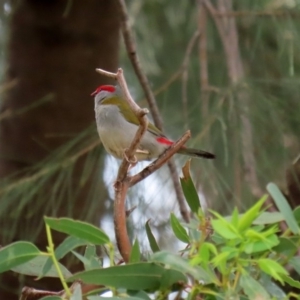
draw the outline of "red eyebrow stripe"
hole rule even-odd
[[[97,94],[101,91],[115,92],[115,87],[110,85],[104,85],[97,87],[97,89],[90,95],[93,96]]]
[[[158,143],[159,141],[159,143],[171,146],[173,143],[173,142],[164,137],[159,137],[155,140],[157,140]]]
[[[115,91],[115,87],[111,85],[104,85],[100,86],[96,89],[100,91],[102,90],[110,92],[114,92]]]

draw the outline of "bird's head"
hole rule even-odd
[[[100,104],[105,99],[119,95],[120,95],[120,89],[118,86],[108,85],[101,85],[90,95],[95,97],[95,105]]]

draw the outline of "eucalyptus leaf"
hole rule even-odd
[[[31,260],[41,254],[42,254],[39,250],[34,244],[27,242],[16,242],[11,244],[0,249],[0,273],[9,270],[25,263]]]
[[[204,283],[206,284],[214,282],[217,280],[214,273],[206,271],[202,268],[197,266],[191,266],[189,262],[186,260],[182,258],[177,255],[170,253],[166,251],[159,251],[161,252],[154,253],[150,258],[151,261],[164,264],[175,270],[181,271],[185,274],[189,274],[195,278],[196,280],[200,280]]]
[[[55,250],[55,256],[57,260],[59,260],[65,256],[68,253],[74,249],[80,246],[88,244],[87,243],[87,241],[78,238],[73,236],[68,236]],[[51,257],[47,257],[49,258],[45,261],[41,274],[40,272],[39,279],[45,276],[53,266],[53,262]]]
[[[13,271],[17,273],[26,275],[31,276],[37,276],[35,277],[41,276],[45,264],[48,260],[49,257],[44,255],[43,256],[39,255],[28,261],[11,269]],[[47,272],[42,276],[53,277],[59,277],[56,268],[52,265],[51,265]],[[58,264],[63,275],[66,279],[72,275],[70,271],[64,266],[62,264],[58,263]]]
[[[189,237],[185,229],[180,223],[179,221],[173,213],[172,212],[170,218],[171,226],[176,237],[181,241],[185,243],[189,243]]]
[[[150,224],[149,226],[150,220],[148,220],[145,225],[146,231],[146,232],[150,246],[152,251],[155,252],[160,251],[160,249],[154,236],[151,229]]]
[[[105,244],[109,242],[109,238],[102,230],[95,226],[91,224],[84,222],[67,218],[56,218],[44,217],[46,224],[53,229],[76,237],[80,239],[83,239],[93,244],[101,245]]]
[[[291,230],[294,234],[299,234],[300,232],[300,231],[299,227],[292,210],[289,204],[284,196],[278,187],[274,183],[270,183],[267,185],[267,189],[271,195],[275,202],[279,210],[282,214],[284,217],[286,222]]]
[[[125,265],[115,266],[102,269],[90,270],[78,273],[69,278],[68,281],[73,281],[79,279],[86,283],[91,284],[100,284],[114,287],[119,288],[124,288],[134,290],[154,289],[155,290],[160,288],[161,284],[161,280],[166,273],[170,276],[171,280],[167,283],[171,285],[179,281],[186,282],[186,277],[179,271],[170,269],[166,269],[162,266],[158,265],[154,263],[136,263]]]
[[[135,239],[134,244],[133,244],[130,256],[129,262],[132,263],[139,262],[141,258],[141,256],[139,244],[138,239]]]
[[[247,274],[242,274],[240,280],[240,285],[245,293],[249,298],[250,299],[258,299],[271,300],[270,296],[263,286],[256,280],[254,278]]]
[[[192,212],[196,213],[197,214],[200,207],[200,202],[198,194],[190,174],[190,160],[188,160],[182,169],[183,175],[183,176],[180,180],[183,192],[185,196],[187,202]]]

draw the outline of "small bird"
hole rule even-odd
[[[119,159],[123,159],[125,154],[125,150],[129,148],[132,141],[137,131],[139,125],[139,121],[127,102],[119,86],[105,85],[101,85],[90,95],[95,97],[95,112],[97,128],[100,138],[106,151],[113,156]],[[147,130],[143,136],[137,149],[135,155],[137,161],[150,160],[158,157],[169,147],[174,143],[170,140],[155,126],[149,122]],[[189,148],[183,146],[177,153],[195,157],[202,157],[207,159],[211,159],[215,158],[215,155],[205,151]]]

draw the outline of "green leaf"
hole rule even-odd
[[[194,267],[189,264],[189,262],[182,258],[177,255],[170,253],[166,251],[159,251],[161,252],[154,253],[150,258],[151,261],[164,264],[171,267],[172,269],[177,270],[184,273],[185,274],[189,274],[195,278],[196,280],[200,280],[207,284],[212,282],[216,282],[217,280],[214,274],[206,271],[202,268],[197,266]]]
[[[62,300],[62,298],[58,296],[47,296],[45,297],[39,299],[41,300]]]
[[[264,225],[278,223],[282,221],[284,221],[284,219],[283,215],[279,212],[262,212],[253,222],[253,224],[258,225]]]
[[[269,300],[270,298],[269,294],[267,292],[261,284],[249,275],[247,274],[242,274],[240,280],[240,285],[244,291],[244,292],[249,298],[250,299],[260,299]]]
[[[102,268],[102,262],[98,256],[97,257],[96,250],[96,246],[92,245],[87,245],[85,251],[84,256],[88,261],[88,263],[86,264],[84,264],[85,270],[93,269],[98,268]]]
[[[180,180],[183,192],[185,196],[187,202],[192,212],[196,213],[197,214],[200,207],[200,202],[198,194],[190,175],[190,160],[188,160],[182,169],[183,175],[183,176]]]
[[[74,236],[68,236],[55,250],[55,255],[58,260],[63,258],[66,254],[70,252],[74,249],[81,246],[87,245],[88,243],[86,240],[78,238]]]
[[[258,216],[260,212],[261,208],[263,204],[266,200],[268,196],[269,195],[265,195],[257,202],[240,217],[238,224],[238,228],[239,232],[242,232],[250,227],[252,223]]]
[[[0,249],[0,273],[7,271],[15,267],[31,260],[42,253],[39,250],[34,244],[27,242],[16,242],[11,244]]]
[[[286,199],[278,187],[273,183],[269,183],[267,186],[267,189],[274,200],[279,210],[282,214],[283,215],[285,220],[291,231],[295,234],[299,234],[300,230],[297,222],[295,218],[292,210]]]
[[[161,280],[166,272],[173,279],[169,281],[170,286],[171,285],[179,281],[186,282],[186,277],[180,272],[176,270],[166,269],[159,265],[152,263],[137,263],[135,264],[131,264],[111,267],[103,269],[99,269],[86,271],[78,273],[67,280],[72,281],[80,278],[83,282],[91,284],[99,284],[106,285],[118,288],[124,288],[134,290],[154,289],[154,290],[159,288],[161,284]]]
[[[234,227],[238,227],[239,221],[239,214],[237,208],[235,207],[233,211],[231,219],[231,223]]]
[[[74,289],[74,291],[70,298],[70,300],[82,300],[82,295],[81,284],[78,283],[78,285],[77,283]]]
[[[300,275],[300,257],[298,256],[296,257],[294,257],[289,260],[289,264],[294,268],[296,272]]]
[[[152,232],[149,224],[150,222],[150,220],[148,220],[145,225],[146,229],[146,231],[149,242],[151,249],[153,252],[157,252],[161,250],[160,249]]]
[[[226,274],[231,271],[226,267],[228,259],[231,257],[232,253],[230,252],[222,252],[214,257],[212,261],[216,268],[217,266],[222,274]]]
[[[171,226],[176,237],[180,240],[185,243],[189,243],[189,237],[186,231],[182,225],[181,225],[179,221],[173,213],[172,212],[170,217],[171,225]]]
[[[296,280],[295,280],[289,276],[285,274],[281,276],[284,282],[288,283],[290,286],[300,289],[300,282]]]
[[[44,217],[46,224],[49,225],[52,229],[74,236],[78,238],[83,239],[93,244],[97,245],[101,245],[105,244],[109,242],[109,238],[102,230],[95,226],[88,223],[67,218],[56,218]]]
[[[262,271],[263,271],[274,278],[282,283],[283,283],[282,275],[288,275],[288,273],[284,267],[282,266],[277,262],[273,260],[269,259],[258,259],[258,261],[257,262]]]
[[[75,251],[72,251],[72,254],[78,258],[84,265],[85,267],[86,265],[88,269],[91,269],[90,266],[89,258],[88,260],[86,257]]]
[[[259,281],[267,292],[274,298],[271,299],[285,299],[286,295],[284,291],[279,287],[279,285],[274,282],[270,276],[264,273],[262,273],[261,272]]]
[[[275,247],[272,249],[276,252],[286,256],[291,257],[297,252],[298,248],[297,246],[290,238],[280,237],[279,240],[279,244]]]
[[[43,270],[45,264],[49,257],[44,255],[43,256],[39,255],[29,261],[10,269],[13,271],[17,273],[26,275],[31,276],[40,276]],[[50,277],[58,277],[58,275],[56,269],[52,264],[46,274],[44,274],[45,276]],[[63,265],[59,263],[60,268],[65,278],[67,278],[71,276],[72,275]]]
[[[87,241],[73,236],[68,236],[55,250],[55,256],[57,260],[59,260],[65,256],[68,253],[74,249],[80,246],[88,244],[87,243]],[[52,258],[50,257],[46,260],[41,273],[38,279],[44,277],[46,273],[48,273],[51,268],[53,264]]]
[[[202,243],[199,248],[198,255],[199,258],[201,258],[201,262],[202,261],[204,265],[207,265],[210,259],[210,250],[206,243]]]
[[[246,243],[245,244],[244,252],[248,254],[256,253],[259,252],[267,250],[269,250],[279,244],[279,241],[277,235],[273,234],[273,235],[263,239],[264,240],[256,241],[252,242],[250,241]]]
[[[133,244],[130,256],[129,262],[131,263],[135,263],[140,261],[141,256],[139,244],[138,240],[136,237],[134,244]]]
[[[216,220],[211,220],[211,224],[215,232],[219,233],[218,234],[226,239],[230,240],[235,239],[239,239],[240,237],[238,233],[236,231],[232,224],[228,223],[225,219],[220,219]]]
[[[296,220],[299,225],[300,223],[300,206],[298,206],[294,209],[293,213]]]

